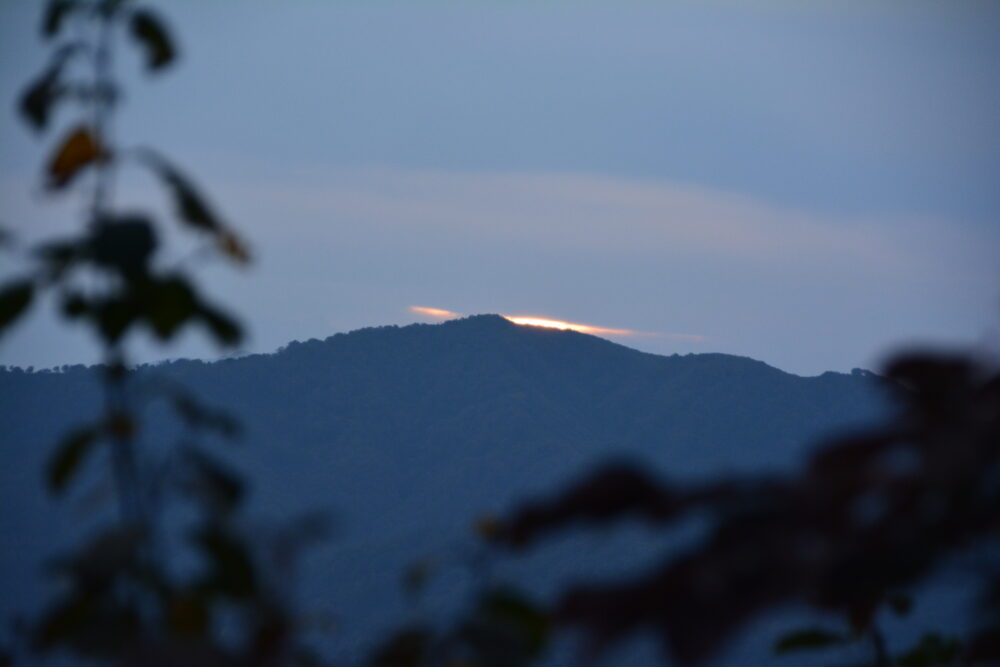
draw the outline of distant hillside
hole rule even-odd
[[[345,614],[338,646],[347,651],[398,618],[404,607],[398,592],[399,572],[410,559],[470,542],[470,520],[485,512],[495,512],[528,495],[550,491],[595,463],[611,458],[639,459],[666,475],[681,478],[741,470],[788,469],[819,438],[866,423],[886,410],[869,373],[796,377],[751,359],[718,354],[657,357],[584,334],[516,325],[494,314],[437,324],[372,328],[289,345],[275,353],[214,362],[178,361],[140,369],[135,386],[153,386],[160,376],[180,381],[205,401],[228,409],[242,419],[246,436],[232,455],[253,481],[257,511],[272,516],[299,509],[328,508],[341,519],[339,537],[317,553],[306,574],[309,603]],[[95,369],[77,367],[61,373],[0,371],[0,427],[5,465],[0,466],[0,534],[0,575],[9,594],[0,612],[24,608],[39,597],[38,562],[66,534],[80,529],[72,512],[45,499],[39,480],[44,455],[60,432],[93,414],[99,402]],[[543,584],[571,573],[573,564],[614,572],[643,562],[640,548],[634,562],[603,562],[597,542],[588,544],[594,555],[557,555],[511,566],[510,573]],[[179,435],[173,423],[156,407],[148,409],[143,436],[163,447]],[[452,607],[462,587],[458,577],[431,591],[435,609]]]

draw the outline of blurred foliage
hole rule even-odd
[[[109,127],[122,97],[111,66],[117,31],[130,37],[152,75],[174,64],[178,52],[171,32],[158,13],[129,0],[51,0],[43,10],[41,36],[52,46],[48,66],[24,91],[18,109],[33,131],[48,132],[60,105],[76,106],[80,116],[62,134],[44,168],[45,187],[53,196],[76,187],[90,188],[90,203],[79,234],[42,243],[26,255],[31,268],[0,288],[0,334],[26,314],[42,292],[51,292],[65,320],[88,325],[104,351],[104,411],[65,435],[54,447],[43,474],[51,495],[65,495],[100,448],[112,469],[119,519],[109,522],[97,514],[91,534],[81,546],[52,560],[47,569],[61,591],[20,633],[20,640],[36,656],[59,650],[83,659],[126,665],[269,665],[320,664],[298,641],[300,619],[279,581],[300,547],[322,535],[321,521],[293,522],[273,540],[254,539],[242,528],[241,512],[248,486],[232,468],[199,444],[199,434],[211,431],[233,440],[240,432],[236,419],[198,401],[182,387],[170,383],[160,391],[184,426],[184,438],[167,454],[142,449],[143,426],[131,386],[127,342],[140,327],[161,341],[170,341],[191,325],[200,325],[221,347],[237,346],[243,335],[238,321],[202,297],[193,278],[180,270],[160,268],[161,234],[152,215],[116,212],[110,197],[115,171],[131,164],[152,170],[174,199],[177,218],[185,228],[207,238],[214,251],[240,265],[251,258],[241,239],[216,213],[191,180],[161,154],[149,148],[111,145]],[[181,503],[195,511],[179,546],[164,534],[179,528],[160,519],[167,503]],[[201,564],[193,574],[177,575],[177,561],[193,554]],[[0,651],[2,664],[10,664],[18,648]]]
[[[1000,659],[1000,605],[995,594],[1000,580],[1000,374],[963,355],[908,354],[895,358],[885,370],[885,382],[899,402],[899,416],[889,424],[827,444],[814,452],[801,475],[793,477],[740,477],[687,486],[666,483],[632,467],[606,467],[549,500],[526,504],[488,531],[497,545],[521,550],[573,525],[610,523],[634,515],[666,528],[694,512],[711,517],[712,529],[706,541],[686,553],[672,555],[651,571],[630,581],[579,584],[563,592],[553,611],[557,625],[581,630],[597,653],[640,630],[652,630],[660,637],[666,653],[682,664],[700,664],[716,655],[731,637],[755,618],[789,603],[802,603],[844,616],[848,632],[811,628],[794,631],[776,641],[776,652],[824,648],[867,636],[872,642],[875,665],[996,664]],[[895,659],[890,656],[876,621],[880,607],[905,616],[912,603],[898,591],[914,588],[934,575],[954,555],[981,549],[989,555],[973,574],[982,589],[981,627],[973,627],[962,640],[930,635]]]

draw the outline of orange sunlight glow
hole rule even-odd
[[[428,307],[416,306],[410,306],[409,309],[412,312],[434,318],[446,320],[460,318],[461,314],[448,310]]]
[[[513,316],[503,315],[504,318],[516,324],[523,325],[544,327],[565,330],[571,330],[583,333],[599,335],[616,335],[620,336],[635,335],[639,332],[626,329],[620,329],[608,328],[537,317],[529,316]]]
[[[700,343],[706,340],[704,336],[696,334],[676,333],[663,334],[642,332],[626,329],[604,327],[558,320],[536,316],[518,315],[500,315],[511,322],[520,325],[560,329],[601,336],[644,336],[661,337],[691,343]],[[460,313],[444,309],[419,306],[410,306],[408,311],[426,317],[438,320],[448,320],[463,317]]]

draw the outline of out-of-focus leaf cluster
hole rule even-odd
[[[402,628],[388,638],[374,653],[369,660],[370,667],[434,667],[440,665],[467,665],[471,667],[515,667],[534,664],[543,656],[550,640],[550,622],[548,616],[539,606],[524,595],[510,588],[501,587],[487,589],[479,595],[472,607],[447,631],[419,624]]]
[[[183,437],[173,448],[155,455],[143,449],[140,394],[130,383],[126,344],[136,330],[143,327],[158,340],[169,341],[190,325],[199,325],[221,346],[235,346],[243,336],[238,322],[202,297],[192,277],[178,269],[164,268],[157,224],[151,214],[116,211],[109,197],[116,171],[132,163],[151,170],[173,198],[176,217],[184,229],[209,239],[216,252],[240,265],[251,259],[246,246],[190,179],[156,150],[110,145],[108,125],[122,95],[113,75],[111,52],[120,33],[136,47],[148,73],[161,72],[176,61],[179,49],[159,13],[130,0],[49,0],[42,14],[41,35],[52,47],[48,63],[20,97],[19,112],[34,132],[46,132],[74,104],[83,114],[63,132],[44,167],[44,185],[51,196],[84,186],[93,188],[80,234],[40,244],[28,257],[34,269],[0,287],[0,333],[22,317],[43,290],[51,292],[65,319],[86,324],[95,332],[107,359],[103,372],[105,404],[101,414],[65,435],[54,447],[43,474],[49,493],[60,496],[94,478],[86,468],[103,448],[122,518],[97,526],[88,542],[52,562],[50,570],[61,586],[58,596],[25,631],[35,652],[67,651],[77,658],[126,665],[269,665],[322,664],[294,640],[301,622],[281,583],[302,548],[322,532],[317,517],[290,521],[267,538],[247,529],[242,518],[248,486],[236,470],[198,442],[205,431],[233,439],[240,426],[229,414],[202,404],[180,385],[159,387],[183,426]],[[183,503],[188,511],[181,540],[174,540],[178,525],[164,525],[161,514],[169,503]],[[193,558],[197,571],[182,573],[176,561]]]
[[[740,629],[760,615],[787,603],[801,603],[842,614],[855,637],[870,631],[877,610],[884,604],[904,614],[910,605],[897,592],[917,586],[949,557],[974,547],[987,548],[991,554],[981,578],[985,592],[1000,587],[1000,379],[1000,375],[967,358],[914,354],[895,359],[885,371],[885,383],[899,400],[900,414],[892,423],[818,448],[798,477],[727,478],[710,483],[684,486],[665,483],[632,466],[613,466],[600,471],[549,500],[526,504],[489,531],[496,544],[520,550],[574,525],[613,522],[632,515],[665,526],[694,513],[712,518],[710,534],[699,547],[665,560],[660,566],[631,580],[573,586],[564,592],[553,613],[558,625],[580,628],[597,651],[643,629],[657,632],[667,653],[682,664],[699,664],[710,658]],[[992,664],[1000,659],[1000,605],[993,599],[980,628],[972,628],[963,643],[929,640],[900,658],[900,664],[946,664],[922,661],[927,656],[958,656],[968,664]],[[838,632],[807,628],[777,642],[780,651],[835,645],[847,640]]]

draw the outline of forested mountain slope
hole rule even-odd
[[[343,615],[339,643],[348,652],[397,618],[404,606],[398,591],[399,571],[412,559],[474,541],[468,526],[477,515],[502,509],[527,496],[548,493],[597,462],[613,458],[637,459],[665,475],[683,479],[744,470],[788,470],[818,439],[868,422],[886,411],[874,377],[864,372],[798,377],[750,359],[720,354],[656,356],[575,332],[520,326],[492,314],[432,325],[372,328],[286,346],[278,352],[213,362],[177,361],[139,369],[132,381],[136,398],[151,397],[139,436],[151,447],[168,447],[183,436],[163,406],[152,399],[163,382],[180,382],[205,402],[226,409],[241,419],[244,435],[239,445],[218,445],[252,482],[256,513],[272,517],[303,509],[328,509],[339,519],[337,536],[310,558],[305,593],[309,602]],[[7,594],[0,613],[33,606],[39,597],[41,558],[84,525],[78,500],[56,502],[46,499],[40,477],[46,453],[64,430],[95,415],[101,400],[96,368],[73,367],[62,372],[0,371],[0,430],[5,464],[0,469],[0,532],[4,545],[0,565]],[[598,562],[611,572],[644,562],[640,548],[634,562],[602,562],[601,545],[593,542],[587,555],[555,550],[551,556],[512,566],[511,574],[542,584],[570,573],[575,563],[592,571]],[[446,579],[430,593],[433,607],[447,608],[460,596],[461,581]]]

